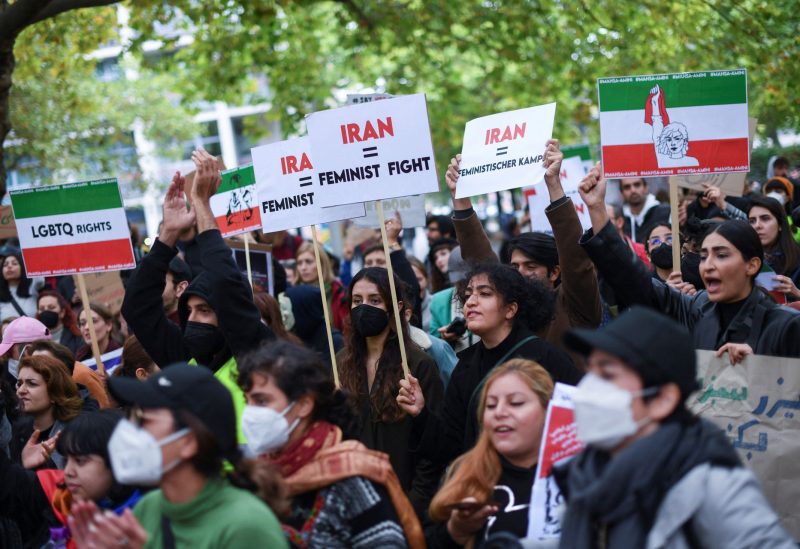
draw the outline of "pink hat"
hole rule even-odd
[[[14,344],[31,342],[39,340],[51,340],[52,338],[49,330],[45,325],[35,318],[24,316],[15,320],[8,324],[3,333],[2,343],[0,343],[0,356],[4,355]]]

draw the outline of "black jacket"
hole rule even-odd
[[[421,420],[426,422],[418,448],[421,455],[440,463],[447,463],[471,448],[476,442],[479,430],[477,415],[480,388],[485,377],[495,366],[512,358],[523,358],[536,361],[549,372],[554,381],[573,385],[577,384],[582,375],[565,352],[541,339],[525,328],[519,327],[513,330],[505,340],[493,349],[488,349],[480,342],[460,352],[458,360],[445,393],[444,403],[439,414],[428,411],[427,404],[421,415]],[[529,336],[533,336],[532,340],[528,341],[509,354],[515,346]]]
[[[213,370],[224,363],[231,355],[238,357],[255,348],[263,341],[274,337],[272,331],[261,322],[260,314],[252,299],[252,293],[233,259],[230,248],[226,246],[218,230],[208,230],[196,236],[197,250],[201,254],[203,271],[197,275],[179,300],[180,327],[169,321],[163,310],[162,294],[169,262],[178,252],[157,240],[128,282],[122,312],[133,332],[153,361],[162,368],[178,362],[193,358],[183,339],[183,332],[189,315],[187,304],[189,296],[196,295],[206,300],[217,315],[219,327],[226,339],[226,348],[213,358],[212,364],[207,364]]]
[[[29,471],[9,459],[4,452],[0,451],[0,515],[7,517],[16,522],[22,537],[24,547],[41,547],[49,539],[49,528],[61,526],[52,509],[35,471]]]
[[[717,304],[709,300],[707,293],[702,291],[693,296],[686,295],[654,278],[640,262],[632,260],[629,250],[610,222],[596,235],[590,230],[585,233],[581,242],[597,268],[598,272],[613,289],[621,307],[628,307],[634,304],[650,306],[674,318],[686,326],[693,335],[695,347],[704,350],[716,350],[728,342],[749,344],[755,354],[790,357],[800,357],[800,312],[778,305],[768,296],[755,287],[727,328],[723,331]]]
[[[660,222],[668,222],[670,215],[670,208],[669,204],[659,204],[650,208],[645,214],[642,223],[635,226],[635,236],[634,240],[639,243],[644,243],[647,234],[653,226]],[[624,217],[625,221],[624,230],[625,234],[633,238],[632,233],[632,219],[626,215]]]

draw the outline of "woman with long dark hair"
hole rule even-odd
[[[752,196],[747,212],[750,225],[755,229],[764,251],[764,261],[778,274],[775,278],[775,290],[787,294],[794,300],[800,299],[800,290],[798,286],[800,282],[800,248],[793,238],[784,207],[774,198],[762,196]]]
[[[21,251],[14,249],[2,259],[2,276],[0,276],[0,319],[11,317],[35,316],[37,311],[37,292],[44,287],[44,279],[40,277],[28,279],[22,258]]]
[[[398,332],[402,329],[409,371],[419,380],[420,388],[426,399],[437,409],[442,400],[443,386],[436,363],[412,342],[405,319],[402,313],[400,326],[395,325],[394,306],[403,310],[403,302],[392,303],[388,272],[385,268],[371,267],[362,270],[354,276],[349,287],[350,311],[350,324],[345,347],[337,356],[337,364],[342,388],[354,396],[362,426],[358,439],[368,447],[389,454],[393,466],[415,509],[422,515],[435,491],[441,470],[430,463],[415,456],[411,450],[412,429],[419,424],[398,405],[395,399],[403,373]],[[395,276],[395,283],[400,295],[402,286],[399,278]]]
[[[84,343],[77,321],[76,316],[71,306],[59,292],[52,290],[44,290],[38,293],[37,302],[37,319],[49,329],[53,340],[67,347],[74,355]]]

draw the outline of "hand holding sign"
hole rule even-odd
[[[583,179],[579,187],[581,197],[589,210],[593,230],[596,235],[609,221],[608,215],[605,204],[606,186],[606,180],[602,173],[602,165],[599,161]]]
[[[166,194],[163,205],[163,221],[160,233],[158,234],[160,240],[169,247],[174,247],[180,235],[194,226],[196,220],[194,211],[187,208],[184,191],[186,181],[180,172],[176,172]]]
[[[452,158],[445,174],[445,179],[452,198],[454,210],[465,210],[472,207],[472,203],[470,197],[460,198],[456,198],[457,190],[457,183],[460,173],[461,154],[457,154],[454,158]]]
[[[387,236],[387,240],[390,247],[395,245],[399,245],[399,236],[403,228],[402,219],[399,212],[395,211],[393,217],[386,220],[385,224]]]

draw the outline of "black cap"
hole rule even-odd
[[[686,328],[672,319],[651,309],[635,305],[605,327],[596,330],[586,329],[575,329],[566,333],[564,339],[566,346],[586,356],[594,349],[599,349],[620,358],[638,373],[642,378],[646,387],[668,383],[675,383],[679,388],[683,397],[687,397],[697,388],[696,371],[696,357],[692,337]]]
[[[184,410],[200,420],[214,436],[226,457],[235,456],[238,450],[237,441],[237,421],[232,398],[227,388],[205,367],[180,363],[167,368],[143,382],[136,379],[119,376],[109,377],[108,384],[111,394],[122,405],[137,405],[142,408],[168,408],[176,411]]]

